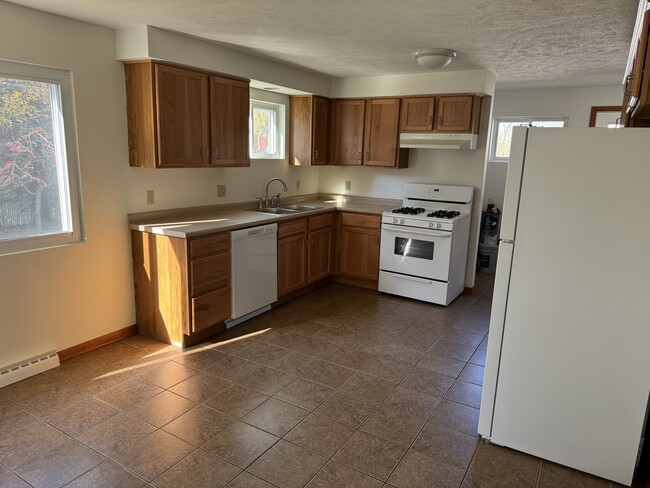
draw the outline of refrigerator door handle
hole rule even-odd
[[[511,239],[499,239],[499,242],[502,243],[510,244],[514,244],[515,241]]]

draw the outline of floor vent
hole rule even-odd
[[[56,351],[52,351],[4,366],[0,366],[0,388],[56,367],[60,364],[58,355]]]

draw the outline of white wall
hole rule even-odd
[[[569,117],[568,127],[588,127],[591,108],[593,106],[608,106],[621,105],[623,97],[623,86],[607,86],[601,87],[564,88],[517,90],[499,90],[495,92],[493,116],[516,116]],[[507,163],[488,163],[486,176],[484,208],[488,198],[498,207],[502,209],[507,169]]]
[[[41,251],[0,257],[0,363],[5,363],[47,350],[65,348],[133,324],[134,320],[133,288],[130,261],[130,248],[126,216],[128,210],[125,186],[128,176],[125,102],[122,65],[115,60],[113,31],[5,3],[0,1],[0,58],[72,70],[75,97],[83,198],[88,243]]]

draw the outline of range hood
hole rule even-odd
[[[400,148],[445,149],[469,149],[474,150],[477,146],[477,135],[464,133],[460,134],[456,133],[400,133]]]

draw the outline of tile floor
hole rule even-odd
[[[239,488],[288,487],[505,488],[612,487],[608,482],[527,455],[481,442],[476,434],[487,339],[492,277],[479,274],[474,295],[463,295],[446,308],[340,285],[329,285],[184,352],[138,335],[64,362],[59,368],[0,389],[0,487],[220,487]]]

